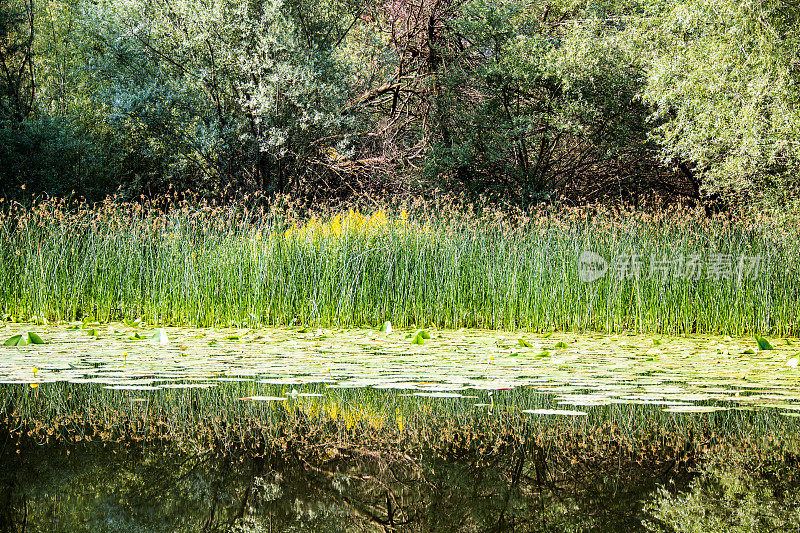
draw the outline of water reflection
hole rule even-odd
[[[215,457],[209,454],[175,454],[162,447],[136,447],[96,443],[40,446],[32,442],[4,442],[0,466],[0,527],[5,531],[383,531],[574,531],[591,529],[628,531],[641,528],[640,501],[660,483],[676,473],[649,475],[630,471],[624,479],[609,471],[548,472],[548,466],[524,455],[508,454],[474,462],[471,458],[439,457],[421,461],[405,456],[329,448],[316,462],[298,458]]]
[[[0,532],[125,531],[135,532],[182,531],[258,532],[301,531],[327,532],[354,531],[784,531],[800,528],[800,513],[795,460],[787,457],[779,464],[733,465],[714,460],[690,475],[690,464],[614,464],[613,458],[597,463],[556,464],[518,450],[482,457],[443,455],[419,459],[404,454],[329,447],[314,455],[289,453],[266,457],[179,453],[166,447],[98,443],[40,445],[30,440],[5,439],[0,448]]]

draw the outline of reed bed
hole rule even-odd
[[[4,203],[0,231],[0,313],[17,320],[54,320],[141,318],[151,323],[202,326],[307,324],[327,327],[376,326],[387,320],[400,327],[479,328],[578,331],[797,335],[800,331],[800,279],[796,269],[799,254],[796,239],[776,217],[708,218],[699,210],[679,207],[652,212],[621,208],[544,206],[526,212],[416,203],[389,207],[303,209],[281,200],[268,203],[246,200],[219,206],[176,200],[169,206],[111,200],[95,205],[48,199],[25,207]],[[594,251],[610,264],[607,274],[595,282],[582,282],[579,259],[583,251]],[[757,269],[736,270],[743,257],[758,258]],[[723,258],[730,268],[719,269]]]

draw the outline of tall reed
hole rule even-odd
[[[299,323],[333,327],[376,325],[388,319],[398,327],[425,326],[553,330],[575,330],[792,335],[800,332],[800,279],[797,273],[798,248],[774,219],[755,217],[737,221],[705,217],[700,211],[683,208],[653,212],[595,207],[572,208],[549,206],[522,212],[442,208],[420,205],[366,211],[327,208],[301,214],[286,202],[267,205],[237,203],[219,207],[181,202],[168,209],[109,200],[99,205],[70,205],[64,200],[41,201],[30,207],[6,206],[0,224],[0,313],[26,319],[32,316],[54,320],[141,318],[151,322],[202,325],[269,325]],[[589,249],[609,262],[607,274],[594,282],[581,281],[579,257]],[[677,270],[651,276],[651,260],[674,262]],[[736,271],[741,256],[760,258],[760,270]],[[722,257],[731,264],[727,272],[711,272]],[[631,255],[642,264],[638,278],[630,263]],[[700,270],[697,276],[686,270],[693,257]]]

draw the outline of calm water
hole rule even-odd
[[[99,445],[39,446],[35,443],[5,441],[0,460],[0,524],[4,531],[381,531],[554,531],[573,530],[624,531],[643,530],[641,504],[658,484],[687,478],[678,472],[614,472],[587,469],[554,479],[554,473],[527,456],[496,456],[487,465],[449,458],[419,462],[343,453],[337,457],[314,462],[243,457],[216,458],[207,454],[169,453],[164,448]]]
[[[528,336],[483,332],[438,332],[423,346],[411,344],[406,334],[361,331],[307,332],[284,329],[244,332],[169,328],[167,343],[154,342],[149,331],[105,327],[93,335],[78,329],[54,328],[42,332],[48,344],[0,349],[0,532],[161,531],[280,532],[285,531],[723,531],[800,531],[800,492],[796,482],[800,405],[800,374],[792,362],[798,355],[795,342],[781,342],[772,350],[758,351],[752,339],[578,335]],[[307,449],[273,449],[263,458],[251,453],[211,454],[208,435],[224,435],[234,444],[241,433],[263,439],[267,450],[284,428],[328,427],[330,419],[356,434],[342,445],[340,428],[316,435]],[[373,428],[376,435],[421,426],[438,418],[453,421],[451,435],[425,451],[381,444],[361,435],[359,428]],[[469,423],[507,440],[497,453],[471,453]],[[549,431],[550,452],[533,445],[514,446],[513,439],[527,431]],[[748,456],[733,463],[719,449],[723,448]],[[115,442],[119,427],[136,439]],[[596,453],[581,447],[591,434]],[[5,417],[14,419],[14,428],[1,425]],[[502,433],[512,421],[520,431]],[[173,444],[151,444],[163,436]]]

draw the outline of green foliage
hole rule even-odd
[[[646,86],[642,92],[643,99],[654,108],[654,135],[662,145],[664,158],[688,162],[694,168],[708,193],[754,196],[766,188],[767,192],[796,189],[800,153],[797,140],[800,136],[800,33],[800,5],[779,0],[736,1],[732,0],[694,0],[687,2],[653,2],[650,15],[643,23],[638,48],[649,57]]]
[[[444,130],[431,150],[429,168],[432,173],[449,172],[464,180],[476,180],[483,185],[503,179],[521,188],[528,197],[538,197],[559,188],[567,181],[601,175],[622,175],[647,153],[645,118],[648,111],[633,98],[641,88],[642,72],[636,59],[622,47],[618,25],[602,20],[589,8],[562,7],[512,0],[501,1],[471,0],[464,5],[452,31],[464,48],[442,73],[442,94],[437,103],[442,115]],[[563,23],[573,17],[576,23]]]
[[[34,9],[32,0],[8,0],[0,4],[0,128],[13,127],[27,118],[33,108],[35,95],[35,85],[33,55],[34,29]]]
[[[347,181],[351,194],[379,175],[407,184],[406,176],[522,202],[551,198],[559,192],[594,198],[657,187],[672,194],[716,194],[790,202],[800,187],[800,91],[800,7],[783,1],[659,0],[525,2],[521,0],[438,2],[422,0],[418,11],[361,0],[182,0],[175,2],[151,0],[13,0],[0,7],[0,192],[5,197],[41,192],[55,195],[79,194],[96,200],[119,188],[130,197],[178,189],[216,196],[226,188],[273,191],[333,189]]]
[[[7,339],[3,344],[3,346],[25,346],[29,344],[45,344],[44,340],[37,334],[33,332],[25,332],[27,333],[19,334],[15,335]]]
[[[798,261],[797,251],[780,243],[784,235],[761,219],[757,224],[706,219],[702,212],[669,210],[656,216],[636,211],[611,212],[585,209],[535,210],[503,222],[500,213],[487,213],[482,219],[456,209],[448,216],[434,210],[413,212],[407,219],[382,212],[358,222],[362,231],[346,231],[336,224],[338,211],[317,213],[316,223],[301,224],[276,205],[273,209],[246,207],[206,208],[185,206],[165,214],[136,204],[112,203],[72,211],[54,200],[27,211],[19,209],[0,217],[0,305],[13,316],[76,320],[109,316],[113,309],[122,309],[122,318],[142,317],[147,323],[208,325],[253,324],[314,324],[318,327],[375,326],[389,321],[398,328],[418,326],[530,329],[535,331],[572,330],[797,335],[799,279],[790,269]],[[698,280],[686,275],[649,273],[649,261],[697,255],[709,263],[709,250],[735,258],[761,254],[761,269],[751,275],[714,278],[702,271]],[[610,262],[636,253],[644,263],[641,277],[622,278],[613,269],[592,284],[580,281],[578,258],[587,245]]]

